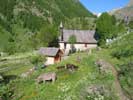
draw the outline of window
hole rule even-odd
[[[87,44],[85,44],[85,47],[87,47]]]
[[[66,45],[68,44],[64,43],[64,49],[66,49]]]

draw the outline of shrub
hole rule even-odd
[[[35,55],[31,57],[30,62],[36,67],[38,67],[38,64],[41,63],[45,62],[46,60],[47,59],[43,56],[39,55]]]
[[[10,100],[10,99],[13,95],[13,90],[8,86],[10,85],[0,85],[0,98],[2,98],[4,100]]]

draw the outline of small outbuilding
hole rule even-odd
[[[48,65],[58,63],[60,62],[62,57],[63,53],[59,48],[49,47],[41,47],[39,50],[39,54],[46,56],[46,60],[45,64]]]

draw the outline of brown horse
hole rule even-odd
[[[65,66],[58,66],[57,69],[60,70],[64,70],[65,68]]]
[[[66,69],[67,69],[71,71],[77,70],[78,68],[79,67],[72,64],[66,64]]]

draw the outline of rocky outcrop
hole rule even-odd
[[[127,6],[133,6],[133,0],[130,0]]]

